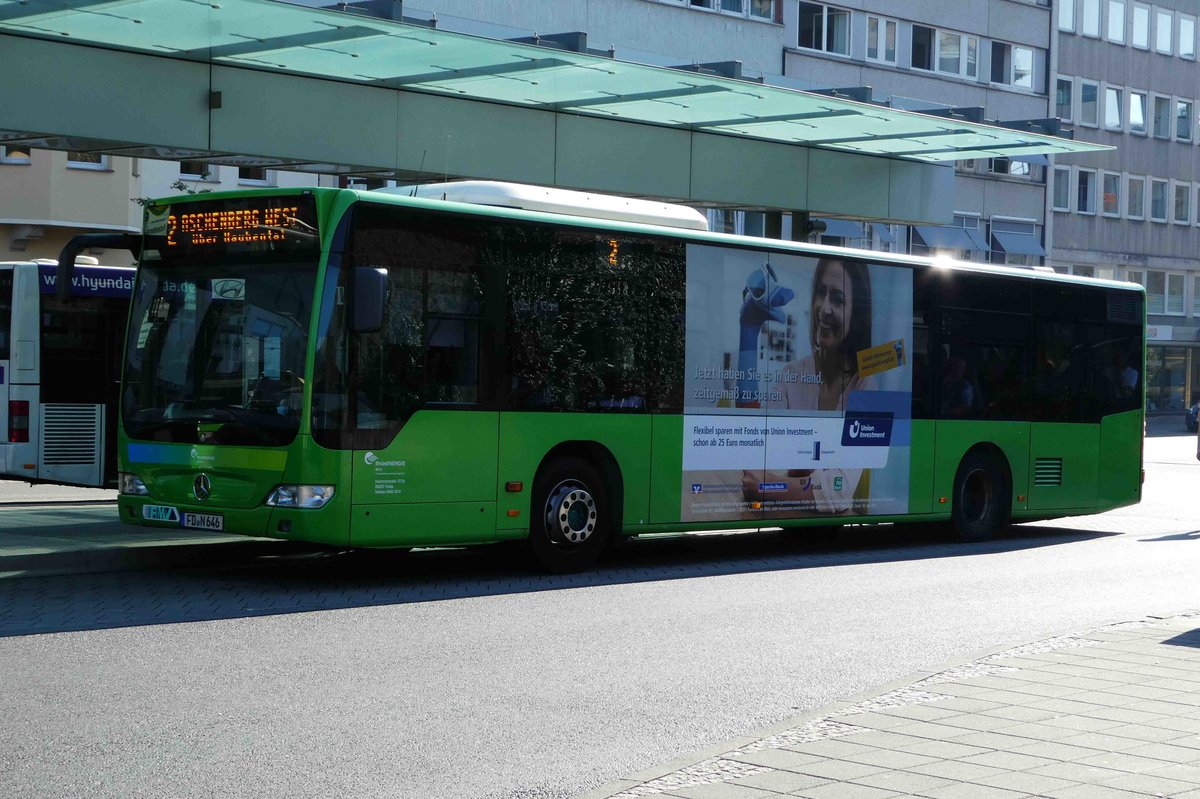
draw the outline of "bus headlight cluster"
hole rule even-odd
[[[118,489],[121,494],[140,496],[148,496],[149,492],[143,481],[136,474],[123,472],[118,472]]]
[[[275,487],[267,497],[265,504],[270,507],[293,508],[321,508],[333,497],[335,489],[334,485],[304,485],[286,484]]]

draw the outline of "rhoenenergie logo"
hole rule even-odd
[[[364,454],[364,461],[368,466],[383,467],[405,467],[407,463],[406,460],[382,460],[374,453],[369,451]]]
[[[845,419],[842,437],[842,445],[859,447],[868,446],[890,446],[893,423],[893,415],[889,413],[848,413]]]

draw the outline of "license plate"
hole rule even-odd
[[[182,526],[186,528],[193,528],[206,530],[219,531],[223,531],[223,516],[219,514],[209,514],[184,512],[182,520]]]
[[[180,515],[178,509],[173,506],[167,506],[147,504],[142,506],[142,515],[145,520],[176,523],[180,523]]]

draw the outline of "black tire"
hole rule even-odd
[[[977,542],[989,540],[1008,522],[1011,503],[1011,488],[1008,483],[1005,469],[995,456],[979,451],[967,453],[961,462],[956,474],[953,491],[951,520],[953,529],[958,538],[965,542]]]
[[[575,457],[564,457],[555,460],[542,469],[535,483],[532,497],[530,547],[535,560],[544,570],[554,573],[569,573],[583,570],[591,566],[610,543],[613,519],[605,485],[596,469],[585,460]]]

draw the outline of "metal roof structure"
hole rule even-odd
[[[985,123],[981,109],[905,110],[867,101],[867,89],[822,93],[715,74],[706,65],[656,66],[619,60],[614,53],[550,45],[554,39],[585,41],[583,33],[525,40],[496,39],[441,29],[425,21],[382,19],[358,13],[354,7],[316,8],[268,0],[0,0],[0,144],[334,174],[374,175],[408,182],[476,178],[652,198],[698,206],[810,211],[825,216],[936,225],[948,222],[953,212],[953,161],[961,159],[1002,157],[1025,160],[1108,148],[1058,135],[1057,120]]]
[[[1081,152],[1103,148],[1030,129],[1021,130],[901,110],[825,95],[506,41],[480,38],[433,28],[263,0],[0,0],[0,32],[50,39],[213,64],[247,68],[659,126],[846,152],[934,162],[959,159]]]

